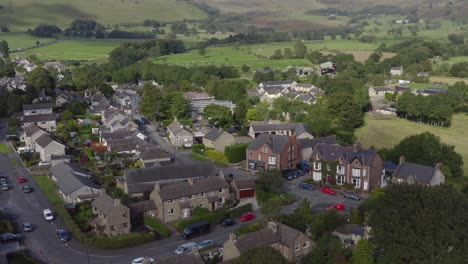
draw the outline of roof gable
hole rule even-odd
[[[56,179],[55,183],[62,192],[66,195],[68,195],[78,190],[83,187],[87,187],[100,190],[102,188],[86,176],[79,176],[86,172],[82,169],[66,162],[61,162],[56,165],[50,168],[50,171],[55,178]]]
[[[160,186],[159,194],[163,202],[164,201],[185,197],[202,193],[214,192],[220,189],[225,189],[230,187],[227,182],[219,177],[210,177],[205,179],[194,180],[192,184],[188,182],[182,182]]]

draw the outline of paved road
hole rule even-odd
[[[15,152],[11,151],[8,155],[0,154],[0,175],[4,175],[8,177],[8,181],[12,188],[8,191],[0,191],[0,210],[8,217],[19,227],[23,221],[32,223],[34,227],[34,231],[29,233],[24,233],[24,240],[22,244],[23,248],[29,252],[35,257],[45,263],[58,264],[66,263],[69,264],[76,264],[91,263],[95,264],[114,263],[131,263],[131,260],[137,257],[148,256],[156,259],[160,259],[172,255],[174,250],[181,244],[185,242],[176,236],[167,239],[153,242],[136,247],[119,250],[109,250],[105,251],[89,250],[81,245],[75,240],[70,241],[67,245],[59,242],[55,234],[56,229],[65,227],[61,219],[57,219],[51,223],[46,222],[42,214],[43,209],[52,207],[50,203],[32,179],[27,169],[22,164]],[[194,239],[195,243],[207,239],[211,239],[218,243],[222,243],[228,239],[229,232],[235,230],[236,226],[226,229],[219,227],[215,227],[213,231],[207,235]],[[33,188],[33,193],[25,194],[21,191],[21,187],[17,180],[17,176],[22,176],[26,178],[27,184]],[[5,122],[0,122],[0,143],[5,143]],[[12,159],[17,161],[12,163]]]

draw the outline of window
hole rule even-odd
[[[209,196],[213,196],[214,194],[214,192],[209,192]]]
[[[185,197],[182,197],[178,200],[183,201],[185,200]]]
[[[122,215],[122,217],[127,217],[127,213],[125,211]]]
[[[362,175],[365,176],[367,176],[367,170],[365,169],[362,170]]]
[[[263,149],[263,153],[267,153],[267,148],[265,146]]]
[[[170,200],[167,200],[168,205],[169,204],[173,203],[173,199],[168,199]]]
[[[330,171],[331,169],[331,168],[330,164],[327,164],[327,171]]]
[[[361,175],[361,169],[359,168],[353,168],[352,171],[352,176],[355,177],[360,177]]]
[[[200,193],[199,195],[200,197],[204,197],[205,195],[205,193]]]
[[[345,167],[343,166],[337,166],[337,173],[340,174],[345,174]]]
[[[204,207],[204,203],[201,202],[200,205],[201,209],[202,208]]]
[[[361,180],[356,178],[353,178],[352,181],[353,186],[356,188],[360,188],[361,186]]]
[[[177,136],[176,139],[179,140],[179,136]]]
[[[123,225],[124,227],[128,227],[128,223],[126,221]]]
[[[343,157],[340,157],[340,163],[343,163],[344,160]]]
[[[302,247],[304,248],[308,248],[309,246],[309,241],[307,241],[303,243]]]
[[[314,162],[314,170],[321,170],[321,163],[319,162]]]
[[[345,176],[343,175],[337,175],[336,178],[336,183],[339,185],[341,185],[345,183]]]
[[[270,156],[269,159],[269,164],[271,164],[275,165],[276,163],[276,157],[274,157]]]
[[[252,159],[252,152],[249,152],[249,159]]]
[[[261,161],[262,159],[262,155],[260,152],[258,155],[258,160]]]
[[[174,213],[174,209],[172,208],[168,210],[168,215],[173,215]]]
[[[218,201],[218,203],[224,203],[224,198],[219,198]]]
[[[292,150],[294,153],[295,147],[295,145],[292,145]]]
[[[219,189],[219,193],[223,193],[223,189]]]
[[[195,195],[191,195],[190,194],[189,199],[194,199],[195,197]]]
[[[295,251],[299,251],[300,250],[300,246],[301,245],[297,244],[295,246]]]
[[[112,231],[116,229],[115,228],[112,224],[110,227],[110,228]]]
[[[40,123],[42,124],[46,124],[46,122],[44,121],[42,122]]]

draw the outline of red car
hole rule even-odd
[[[321,190],[322,193],[331,195],[335,195],[336,193],[335,191],[327,187],[322,187]]]
[[[25,183],[26,181],[26,179],[25,178],[20,176],[21,177],[18,177],[17,181],[18,179],[18,183]]]
[[[240,216],[240,221],[243,222],[252,220],[255,216],[254,215],[252,212],[247,212]]]
[[[328,210],[343,211],[344,211],[344,207],[345,208],[343,203],[337,203],[333,205],[326,208]]]

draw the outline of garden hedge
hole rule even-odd
[[[243,143],[239,143],[241,144],[235,144],[230,146],[226,146],[225,149],[224,154],[230,163],[237,163],[242,161],[246,159],[246,149],[248,145],[249,144]]]

